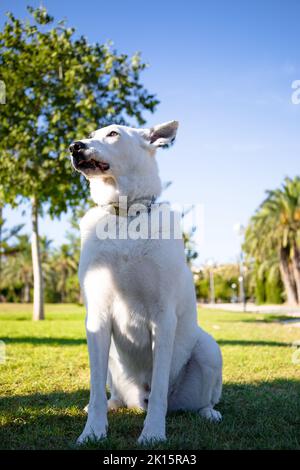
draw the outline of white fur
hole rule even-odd
[[[220,350],[214,339],[198,326],[195,294],[192,275],[186,263],[183,242],[177,239],[163,240],[99,240],[96,235],[96,225],[106,214],[105,204],[116,202],[119,195],[127,195],[130,201],[160,195],[161,186],[154,154],[156,147],[166,144],[175,138],[177,123],[173,121],[149,130],[134,129],[123,126],[111,126],[96,131],[91,139],[84,140],[94,156],[110,164],[110,170],[102,176],[89,176],[92,196],[99,206],[90,210],[81,221],[82,248],[79,270],[79,276],[84,295],[87,313],[86,325],[91,371],[91,389],[87,423],[77,443],[81,443],[89,438],[98,439],[107,436],[107,408],[117,408],[123,406],[148,409],[139,443],[165,439],[165,417],[167,410],[189,409],[197,411],[208,419],[218,421],[222,416],[212,408],[219,401],[222,385],[222,360]],[[120,134],[116,137],[106,137],[111,128]],[[107,404],[106,383],[110,387],[111,397]]]

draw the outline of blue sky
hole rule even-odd
[[[300,143],[299,139],[300,105],[291,104],[292,82],[300,79],[300,1],[252,0],[178,1],[174,0],[143,2],[132,0],[114,2],[87,0],[83,2],[46,0],[42,2],[57,19],[67,18],[68,23],[92,42],[111,40],[119,51],[130,54],[141,50],[143,59],[151,65],[141,78],[149,91],[156,93],[161,102],[154,115],[146,115],[149,125],[173,119],[181,121],[178,138],[173,148],[157,155],[163,181],[172,180],[173,184],[163,196],[173,202],[204,204],[204,242],[200,247],[200,261],[212,258],[219,262],[235,260],[238,249],[238,242],[232,227],[237,222],[246,223],[263,198],[265,189],[277,187],[286,175],[293,176],[300,173]],[[60,221],[41,220],[40,229],[57,243],[61,242],[68,225],[64,216]],[[1,23],[6,10],[12,11],[18,16],[24,16],[26,2],[2,0],[0,7]],[[5,216],[11,225],[21,220],[21,209],[17,211],[5,210]],[[41,5],[40,1],[30,0],[31,5]]]

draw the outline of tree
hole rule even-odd
[[[254,257],[256,261],[260,264],[266,263],[277,264],[285,290],[287,298],[289,304],[293,305],[300,302],[300,177],[295,177],[294,179],[286,178],[282,187],[276,190],[271,191],[267,191],[267,197],[260,206],[255,214],[251,219],[246,232],[245,243],[244,249],[248,255]]]
[[[279,265],[278,261],[278,257],[275,250],[274,255],[263,261],[256,262],[254,266],[249,279],[251,287],[253,286],[253,291],[255,298],[257,304],[271,303],[272,304],[279,304],[283,302],[284,294],[284,290],[281,278]]]
[[[85,37],[75,37],[75,28],[68,28],[62,20],[50,28],[54,20],[43,7],[36,9],[27,7],[32,16],[32,21],[21,21],[9,13],[8,20],[0,34],[0,78],[6,85],[6,105],[1,107],[0,140],[1,159],[0,172],[0,205],[6,202],[15,205],[26,200],[31,203],[32,235],[31,239],[34,282],[34,306],[33,319],[39,320],[44,318],[43,299],[43,285],[38,218],[47,210],[52,217],[58,216],[69,207],[76,207],[82,200],[86,200],[88,192],[84,181],[72,173],[67,156],[69,142],[86,136],[94,129],[112,123],[126,124],[128,120],[135,120],[140,124],[145,123],[141,113],[145,110],[153,112],[158,102],[140,83],[140,74],[146,67],[137,54],[130,58],[124,54],[119,54],[108,45],[89,44]]]
[[[23,227],[23,224],[20,224],[8,229],[5,226],[5,220],[3,217],[3,207],[0,206],[0,292],[2,287],[3,269],[3,258],[14,255],[18,251],[18,247],[11,243],[12,239],[14,239]]]
[[[30,302],[30,289],[32,288],[33,274],[31,256],[30,241],[28,235],[17,235],[18,241],[16,245],[16,252],[15,256],[10,256],[7,261],[3,269],[3,273],[5,277],[6,283],[12,286],[19,285],[22,290],[22,294],[21,301],[26,303]]]
[[[193,230],[188,231],[190,232],[183,232],[183,238],[185,253],[187,262],[189,266],[191,266],[193,261],[198,258],[198,253],[195,248],[196,245],[193,239]]]
[[[237,284],[239,275],[239,266],[235,264],[222,264],[220,265],[214,266],[213,272],[214,284],[214,289],[216,301],[230,302],[232,298],[233,293],[232,286],[233,283]],[[201,301],[210,302],[210,275],[211,267],[207,266],[203,266],[201,270],[199,271],[195,285],[196,289],[197,298]]]
[[[3,268],[3,276],[5,279],[6,288],[9,286],[9,290],[12,291],[20,290],[21,297],[20,295],[19,301],[27,303],[31,301],[31,290],[33,286],[33,270],[31,256],[31,250],[30,237],[26,234],[20,234],[18,233],[13,235],[16,241],[13,245],[10,245],[4,257],[5,261]],[[43,271],[47,272],[47,267],[49,259],[49,251],[52,241],[45,236],[40,238],[41,258]]]
[[[76,256],[73,256],[74,252],[71,245],[65,243],[58,249],[54,255],[52,261],[55,274],[56,272],[57,285],[57,289],[60,293],[60,301],[64,303],[67,297],[67,285],[68,279],[72,276],[77,272],[78,260]]]

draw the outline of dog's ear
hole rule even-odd
[[[144,137],[152,146],[157,147],[164,147],[168,146],[173,143],[175,139],[179,123],[175,121],[170,121],[156,126],[146,130]]]

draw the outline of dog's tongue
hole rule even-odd
[[[100,161],[97,161],[93,159],[92,159],[88,161],[84,160],[81,160],[77,163],[80,165],[88,163],[92,165],[93,165],[94,168],[99,168],[102,172],[107,171],[110,167],[108,163]]]

